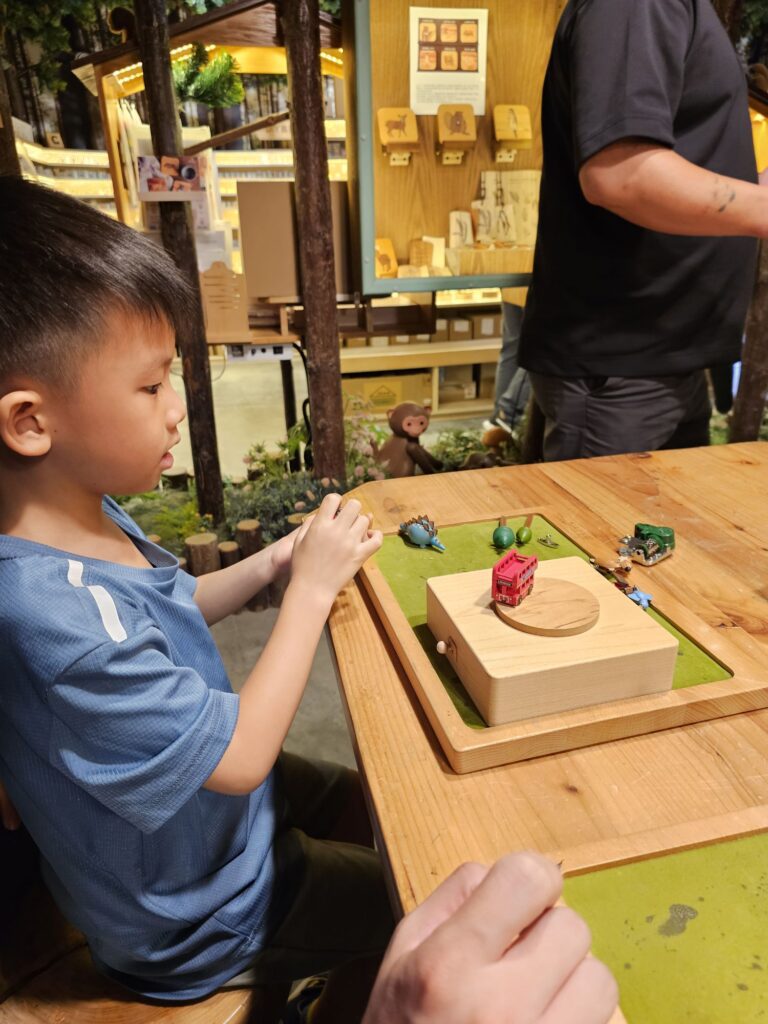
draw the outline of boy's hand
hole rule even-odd
[[[467,863],[446,880],[429,898],[398,925],[383,962],[362,1024],[459,1024],[482,1020],[521,1024],[607,1024],[617,1005],[617,986],[606,966],[589,956],[590,936],[587,926],[571,909],[553,906],[563,886],[557,866],[534,853],[518,853],[503,858],[490,868]]]
[[[299,527],[293,547],[292,579],[332,602],[343,586],[350,581],[364,561],[379,549],[383,539],[380,531],[370,531],[371,517],[360,514],[361,504],[354,498],[341,507],[341,495],[329,494],[323,500],[315,515]]]
[[[271,544],[269,548],[272,569],[275,577],[287,572],[291,567],[294,545],[298,534],[301,528],[299,526],[290,533]]]
[[[0,781],[0,820],[5,828],[9,830],[17,830],[21,824],[21,820],[2,783]]]

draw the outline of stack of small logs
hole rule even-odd
[[[234,541],[220,541],[214,532],[204,532],[190,536],[185,541],[185,556],[178,559],[180,567],[196,577],[231,565],[261,550],[263,546],[261,525],[258,519],[248,519],[238,522]],[[276,581],[258,593],[245,606],[251,610],[262,610],[270,606],[280,606],[287,581]],[[156,543],[160,543],[159,535],[151,534],[147,538]]]

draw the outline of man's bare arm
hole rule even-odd
[[[768,237],[768,188],[717,174],[699,167],[667,148],[643,140],[624,139],[607,147],[588,160],[580,169],[579,180],[586,199],[639,226],[663,233],[696,236],[737,236]]]

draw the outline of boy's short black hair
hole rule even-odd
[[[75,198],[15,177],[1,176],[0,181],[0,387],[5,390],[30,377],[60,387],[72,387],[77,380],[79,366],[88,352],[98,349],[111,313],[116,311],[148,320],[166,322],[179,337],[195,300],[191,288],[168,254],[160,247],[136,231],[104,215]]]

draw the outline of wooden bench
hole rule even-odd
[[[3,869],[0,884],[0,1024],[186,1024],[277,1024],[288,993],[288,985],[218,992],[202,1001],[178,1006],[138,1001],[128,992],[95,970],[82,934],[67,924],[48,893],[39,872],[37,850],[25,830],[7,832],[0,826],[0,861]]]

